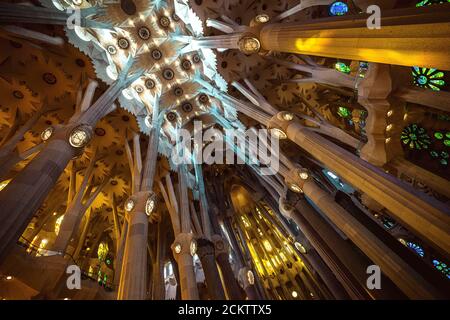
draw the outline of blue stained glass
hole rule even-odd
[[[331,4],[329,9],[330,15],[335,16],[341,16],[346,14],[349,10],[348,6],[346,3],[339,1],[337,1]]]
[[[450,270],[447,264],[435,259],[432,261],[435,268],[441,272],[446,275],[446,277],[450,279]]]
[[[407,246],[415,251],[420,257],[424,257],[424,251],[422,247],[412,242],[407,242]]]

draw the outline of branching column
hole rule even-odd
[[[71,119],[67,125],[51,127],[47,129],[46,144],[42,150],[5,188],[0,194],[0,202],[2,206],[0,212],[0,261],[8,248],[12,246],[25,228],[32,216],[40,206],[71,159],[81,154],[92,136],[92,127],[104,116],[115,109],[114,101],[129,84],[135,80],[138,75],[134,75],[127,78],[129,69],[134,61],[130,60],[119,77],[103,94],[98,100],[78,117]]]
[[[125,144],[128,158],[132,170],[133,190],[133,195],[125,202],[125,209],[128,213],[129,221],[126,236],[118,296],[118,300],[142,300],[146,298],[147,292],[147,275],[148,271],[147,260],[148,230],[149,218],[152,222],[156,220],[155,216],[156,198],[152,190],[157,162],[156,160],[158,149],[160,126],[159,110],[158,103],[155,103],[153,111],[152,128],[151,128],[146,158],[144,168],[142,166],[139,135],[135,134],[133,138],[134,146],[134,162],[131,155],[131,151],[127,141]]]

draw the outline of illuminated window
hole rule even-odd
[[[423,127],[421,127],[416,124],[412,124],[404,128],[401,134],[401,141],[411,149],[419,150],[426,149],[430,146],[431,142],[430,138]]]
[[[64,215],[61,215],[55,222],[55,228],[54,230],[56,235],[60,234],[59,233],[61,224],[64,218]]]
[[[443,79],[445,75],[444,72],[438,70],[434,68],[429,68],[413,67],[412,69],[413,81],[415,85],[423,88],[430,89],[436,91],[440,91],[446,84]]]
[[[335,68],[336,70],[346,74],[350,73],[351,70],[349,66],[342,62],[338,62],[335,64]]]
[[[339,1],[335,1],[337,2],[332,3],[329,8],[329,14],[332,16],[341,16],[347,14],[349,10],[348,6],[346,3]]]
[[[430,5],[437,4],[450,3],[450,0],[422,0],[416,4],[416,7],[420,7]]]
[[[104,261],[105,260],[107,255],[109,251],[109,248],[107,243],[103,242],[102,241],[99,245],[97,252],[98,258],[100,261]]]
[[[450,279],[450,269],[448,265],[447,264],[435,259],[432,260],[434,261],[432,261],[435,268],[441,272],[448,278]]]

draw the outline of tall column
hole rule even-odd
[[[217,263],[220,268],[228,298],[232,300],[242,300],[242,294],[239,288],[238,282],[231,267],[229,259],[229,247],[227,243],[218,235],[214,235],[212,238],[214,245],[215,254]]]
[[[282,112],[272,118],[270,127],[277,127],[291,140],[300,146],[328,168],[334,172],[351,185],[360,190],[389,210],[395,218],[405,224],[408,228],[437,249],[445,256],[449,256],[450,248],[450,226],[449,207],[415,190],[410,186],[391,176],[380,169],[370,164],[308,129],[290,117],[286,118]]]
[[[221,280],[220,275],[218,271],[215,259],[214,244],[210,241],[204,238],[197,238],[197,254],[201,262],[205,276],[205,278],[209,295],[212,300],[225,300],[225,295]]]
[[[413,299],[433,299],[441,297],[441,293],[420,274],[391,249],[344,209],[338,205],[330,195],[323,190],[312,180],[308,179],[303,185],[303,189],[305,193],[338,228],[343,232],[376,264],[380,267],[382,272],[387,276],[409,297]]]
[[[54,185],[69,161],[76,156],[83,152],[83,147],[73,147],[69,142],[69,134],[77,127],[72,125],[63,127],[55,130],[53,136],[40,153],[20,172],[15,177],[0,193],[0,202],[1,206],[0,215],[0,260],[6,255],[7,251],[16,241],[25,228],[35,212],[40,206]]]
[[[244,290],[246,293],[248,300],[260,300],[260,298],[257,289],[255,285],[255,276],[252,270],[246,267],[244,267],[239,270],[238,277]]]
[[[318,214],[314,210],[305,200],[300,200],[296,206],[297,210],[293,210],[290,216],[300,228],[304,234],[323,260],[332,271],[352,299],[361,300],[359,299],[375,298],[364,287],[367,276],[365,272],[369,263],[352,248],[348,242],[347,242]]]
[[[67,125],[47,128],[44,135],[46,144],[42,150],[0,193],[0,202],[1,206],[0,217],[0,260],[4,257],[7,249],[13,245],[44,200],[71,159],[82,154],[84,148],[89,142],[92,135],[92,127],[104,116],[115,109],[114,101],[128,85],[134,81],[140,74],[128,76],[128,72],[134,60],[130,59],[115,82],[106,90],[98,100],[77,118],[72,118]]]
[[[426,170],[414,164],[402,157],[396,157],[390,161],[388,165],[394,168],[398,171],[398,175],[403,174],[415,180],[423,183],[432,189],[450,199],[450,183],[449,181]]]
[[[61,25],[66,26],[69,20],[70,21],[75,24],[79,18],[79,23],[81,27],[104,28],[110,28],[109,24],[93,20],[87,17],[100,14],[104,11],[96,7],[80,9],[77,16],[72,12],[61,11],[55,8],[46,8],[29,5],[24,5],[8,3],[0,3],[0,24],[19,23]]]
[[[389,10],[383,10],[381,20],[381,29],[368,29],[367,22],[369,15],[365,14],[329,19],[321,19],[308,23],[286,23],[266,24],[261,30],[259,38],[262,50],[297,53],[301,54],[345,59],[411,66],[431,67],[450,71],[450,55],[448,51],[450,43],[449,5],[441,5],[407,9]]]
[[[143,300],[146,298],[147,284],[147,253],[148,231],[148,217],[145,211],[146,202],[151,192],[142,191],[134,194],[127,202],[131,200],[134,202],[134,207],[129,212],[129,222],[125,245],[119,289],[117,298],[120,300]]]
[[[125,147],[131,170],[133,183],[132,194],[125,203],[125,210],[129,213],[128,230],[126,234],[125,244],[120,281],[117,299],[122,300],[144,300],[147,295],[147,275],[148,271],[147,260],[148,230],[148,225],[149,221],[154,222],[157,220],[156,203],[156,196],[152,190],[157,162],[156,158],[158,151],[158,146],[161,120],[160,122],[158,101],[154,102],[153,109],[152,126],[148,143],[147,153],[144,162],[144,167],[142,167],[142,161],[139,135],[135,134],[133,138],[134,154],[134,160],[127,140],[125,143]]]
[[[175,240],[171,247],[173,252],[173,255],[177,263],[179,272],[179,280],[181,292],[181,298],[184,300],[198,300],[199,296],[197,286],[195,275],[193,267],[193,254],[195,254],[195,244],[194,246],[195,241],[192,233],[181,233],[175,236]]]

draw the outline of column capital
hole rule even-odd
[[[225,255],[228,257],[229,249],[229,244],[225,241],[224,240],[222,236],[216,234],[211,237],[211,241],[212,241],[214,245],[215,255],[217,257],[220,255],[224,254]]]
[[[197,252],[197,242],[192,233],[181,233],[177,235],[176,235],[175,239],[171,247],[172,250],[175,258],[178,259],[179,256],[184,255],[189,255],[194,256]]]
[[[141,191],[135,193],[129,197],[126,201],[124,206],[127,213],[131,215],[136,212],[145,212],[147,216],[151,216],[155,211],[157,198],[156,194],[152,191]]]
[[[208,240],[208,239],[201,237],[203,238],[198,238],[196,239],[197,245],[197,254],[201,261],[204,257],[209,256],[213,256],[215,255],[214,244],[213,242]]]
[[[250,268],[246,267],[244,267],[240,269],[238,275],[238,279],[244,290],[245,290],[254,285],[255,281],[255,277],[253,272]]]

